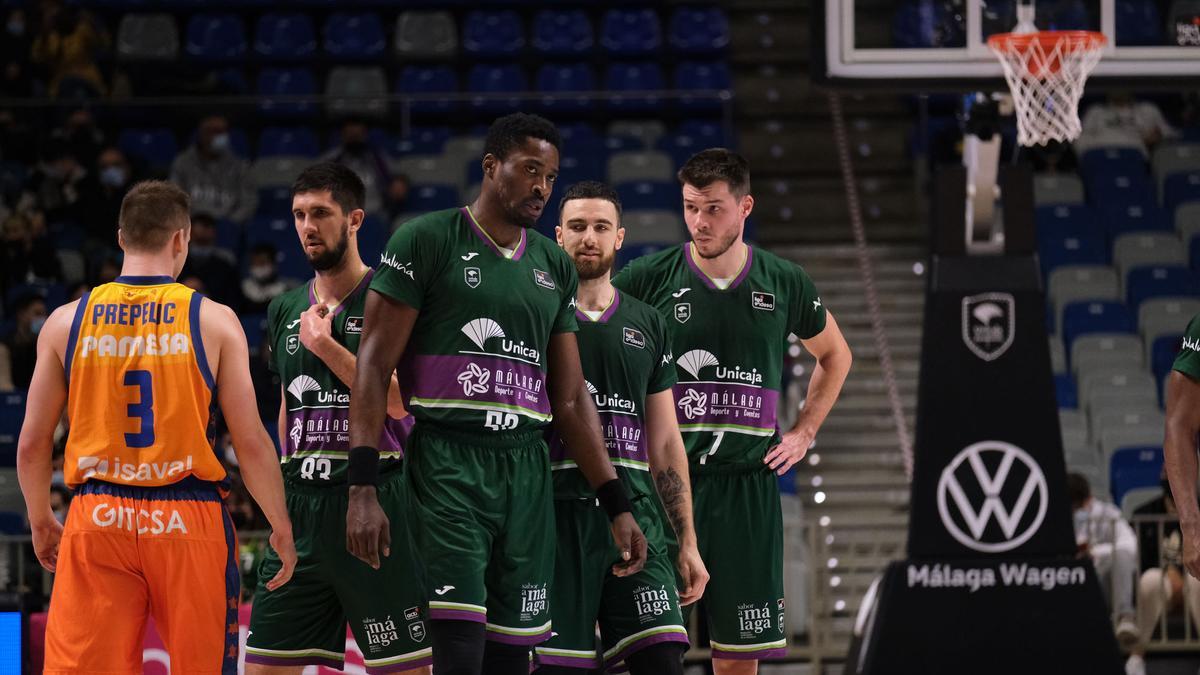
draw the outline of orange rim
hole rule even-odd
[[[1001,51],[1024,50],[1036,41],[1045,50],[1053,49],[1058,43],[1065,41],[1067,49],[1072,51],[1099,48],[1106,44],[1107,39],[1103,33],[1091,31],[1072,30],[1070,31],[1042,31],[1030,33],[1003,33],[990,36],[987,41],[990,48]]]

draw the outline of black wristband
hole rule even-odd
[[[379,474],[378,469],[379,451],[375,448],[368,446],[356,446],[349,451],[347,474],[347,485],[368,485],[373,486],[377,485]]]
[[[622,483],[619,479],[613,479],[600,486],[596,491],[599,504],[603,507],[611,521],[621,514],[632,511],[632,506]]]

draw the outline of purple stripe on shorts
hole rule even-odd
[[[551,630],[547,630],[541,633],[529,635],[510,635],[489,630],[486,630],[486,639],[499,643],[522,646],[532,646],[547,641],[551,636]]]
[[[322,666],[342,670],[344,666],[344,660],[315,655],[293,658],[285,658],[259,655],[247,653],[244,662],[270,666],[298,667],[311,665]]]
[[[599,668],[601,664],[599,658],[575,657],[556,655],[547,655],[539,653],[536,656],[536,660],[539,665],[554,666],[592,670]]]
[[[378,675],[401,672],[432,665],[433,660],[431,655],[413,661],[409,661],[385,666],[365,666],[366,672],[371,675]]]
[[[429,618],[432,620],[452,620],[469,621],[481,623],[486,623],[486,615],[483,613],[463,610],[436,608],[429,608]]]
[[[783,658],[787,656],[787,648],[770,648],[745,652],[733,652],[721,650],[720,648],[712,647],[712,658],[717,658],[731,660],[770,660]]]
[[[649,646],[656,644],[670,642],[677,642],[685,645],[689,645],[689,641],[686,633],[674,632],[668,632],[647,636],[632,643],[620,651],[616,653],[613,657],[605,659],[605,663],[606,667],[610,667],[616,663],[624,661],[628,656]]]

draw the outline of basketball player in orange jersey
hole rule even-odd
[[[153,617],[170,654],[172,674],[237,673],[239,574],[235,532],[223,502],[229,481],[208,437],[212,404],[219,403],[231,433],[245,482],[274,529],[269,541],[284,564],[267,588],[276,589],[291,577],[296,556],[276,452],[257,414],[245,336],[234,312],[175,282],[188,253],[190,223],[188,195],[172,184],[153,180],[135,185],[123,200],[119,218],[119,242],[125,254],[121,277],[54,311],[39,334],[37,359],[18,447],[18,469],[39,562],[57,575],[50,605],[45,647],[45,673],[142,673],[142,640],[148,615]],[[52,434],[65,405],[70,426],[64,469],[66,481],[76,492],[64,528],[56,523],[49,507]]]

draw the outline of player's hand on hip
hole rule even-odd
[[[677,568],[684,585],[679,591],[679,600],[681,605],[686,606],[698,601],[703,595],[708,581],[710,577],[695,545],[681,548],[678,554]]]
[[[52,517],[42,522],[31,523],[32,541],[36,557],[43,568],[51,572],[55,572],[57,563],[60,543],[64,526]]]
[[[333,316],[328,307],[323,303],[318,303],[311,306],[301,314],[300,341],[309,351],[315,354],[319,353],[326,340],[332,339],[332,322]]]
[[[802,428],[785,433],[779,444],[770,449],[763,461],[774,471],[779,475],[783,475],[797,463],[802,460],[813,443],[816,433],[806,428]]]
[[[270,545],[277,555],[281,563],[281,567],[272,579],[266,583],[266,587],[269,591],[273,591],[287,583],[293,575],[297,562],[297,554],[290,524],[285,528],[277,528],[272,531],[269,540]]]
[[[381,555],[386,558],[390,553],[390,523],[377,498],[376,489],[372,486],[356,485],[349,488],[349,503],[347,513],[347,547],[350,553],[375,569],[379,569],[381,564]]]
[[[621,553],[622,562],[613,565],[613,575],[620,577],[629,576],[636,573],[642,569],[645,563],[647,555],[647,543],[645,537],[630,512],[620,513],[612,522],[611,528],[614,539],[618,549]]]

